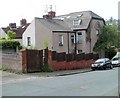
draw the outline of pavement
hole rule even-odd
[[[7,71],[4,71],[0,70],[0,85],[13,82],[15,81],[17,81],[15,82],[20,81],[26,80],[39,78],[54,77],[63,76],[77,74],[82,73],[89,72],[92,70],[89,68],[85,69],[81,69],[71,70],[58,71],[52,72],[39,72],[33,73],[21,74],[11,73]]]
[[[40,72],[36,73],[38,72],[34,73],[27,73],[27,75],[35,76],[42,77],[47,77],[60,76],[70,75],[82,73],[89,72],[91,71],[91,68],[86,68],[88,69],[83,69],[69,70],[58,71],[50,72]]]
[[[0,77],[2,77],[2,80],[4,80],[8,79],[6,80],[11,79],[18,79],[22,78],[20,79],[26,78],[39,77],[48,77],[61,76],[70,75],[82,73],[89,72],[92,70],[89,68],[85,69],[83,69],[69,70],[60,71],[48,72],[38,72],[34,73],[20,74],[11,73],[7,71],[1,71],[0,69],[0,74],[1,72]]]

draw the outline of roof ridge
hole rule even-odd
[[[92,11],[90,11],[91,17],[100,18],[102,18],[103,20],[103,18],[94,12]]]

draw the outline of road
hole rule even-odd
[[[64,76],[46,77],[34,77],[19,79],[11,81],[4,81],[0,86],[2,86],[2,92],[3,96],[118,96],[118,68],[115,68],[111,70],[100,70],[84,73],[77,74]]]

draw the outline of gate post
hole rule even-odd
[[[44,61],[44,65],[47,65],[48,63],[48,48],[44,49],[45,53],[44,51],[44,57],[45,57]]]
[[[27,73],[27,50],[23,50],[25,51],[22,51],[22,71],[23,73]]]

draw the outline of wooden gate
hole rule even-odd
[[[41,71],[43,67],[47,62],[48,60],[47,61],[48,57],[47,59],[48,54],[47,56],[47,50],[26,50],[22,52],[22,57],[23,61],[22,59],[23,72],[34,72]]]

